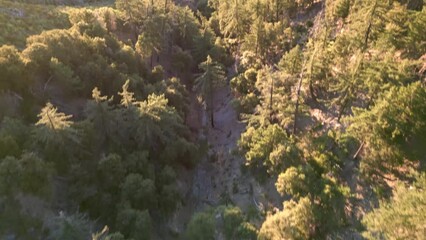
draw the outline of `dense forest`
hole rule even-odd
[[[213,240],[353,239],[426,239],[426,0],[0,0],[0,239],[95,240],[133,240],[156,239]]]

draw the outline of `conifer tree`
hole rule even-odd
[[[396,186],[393,196],[389,201],[384,201],[380,203],[380,207],[375,209],[364,216],[362,222],[366,229],[366,231],[362,235],[368,239],[423,239],[426,228],[424,224],[424,219],[426,219],[426,196],[425,192],[426,186],[426,178],[424,174],[417,176],[416,181],[408,186],[400,182]]]
[[[146,58],[150,57],[150,63],[151,69],[153,66],[153,60],[154,54],[159,54],[163,46],[164,39],[162,35],[161,29],[162,27],[161,23],[164,21],[158,16],[154,16],[144,21],[144,27],[142,32],[139,36],[136,45],[137,50],[142,56]]]
[[[311,236],[312,229],[314,225],[314,219],[313,208],[312,204],[308,198],[302,198],[297,202],[292,200],[284,202],[284,209],[273,215],[267,217],[260,230],[259,233],[258,239],[263,240],[290,239],[309,239]]]
[[[85,109],[85,113],[88,119],[93,125],[97,132],[98,138],[98,142],[101,147],[104,142],[108,145],[114,140],[112,136],[116,127],[114,123],[116,120],[112,110],[114,108],[110,105],[113,99],[112,96],[109,100],[107,96],[102,96],[100,91],[96,87],[92,92],[92,100],[88,101]]]
[[[24,63],[17,49],[12,46],[5,45],[0,47],[0,90],[16,91],[20,94],[25,89],[25,85],[28,84],[25,74],[26,71]]]
[[[424,162],[424,149],[419,146],[410,144],[417,142],[424,142],[426,134],[424,128],[426,124],[425,102],[426,96],[426,92],[421,83],[417,82],[405,87],[394,87],[382,95],[370,110],[366,109],[354,108],[354,116],[346,120],[351,124],[348,128],[349,133],[361,142],[363,142],[362,154],[361,169],[367,176],[383,178],[383,174],[387,173],[394,167],[402,164],[404,159],[410,160],[414,160],[418,159]]]
[[[45,158],[47,160],[55,163],[55,167],[62,173],[68,170],[69,160],[75,154],[74,149],[79,145],[81,140],[79,132],[73,127],[73,121],[69,120],[73,117],[60,112],[49,101],[38,115],[39,119],[34,130],[35,145],[40,147]]]
[[[216,89],[224,84],[225,74],[223,70],[221,65],[214,61],[212,59],[210,56],[207,56],[207,60],[199,65],[199,67],[203,72],[195,81],[194,89],[198,91],[206,107],[206,111],[210,114],[210,123],[212,128],[216,127],[214,126],[214,92]]]
[[[260,126],[256,128],[250,127],[242,134],[239,143],[240,149],[245,153],[246,165],[255,168],[265,170],[271,175],[278,173],[292,164],[297,163],[299,156],[299,152],[294,144],[294,140],[288,137],[284,130],[276,124],[272,124],[267,126]]]
[[[228,1],[219,1],[218,10],[217,8],[220,28],[225,37],[231,38],[235,38],[239,39],[243,38],[245,34],[248,30],[248,27],[250,23],[248,12],[245,8],[245,2],[242,0],[232,0]]]

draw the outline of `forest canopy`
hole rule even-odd
[[[0,162],[0,239],[90,239],[94,240],[185,239],[256,239],[269,240],[292,239],[423,239],[426,231],[425,146],[426,140],[426,2],[422,0],[196,0],[189,1],[154,0],[0,0]]]

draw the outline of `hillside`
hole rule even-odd
[[[426,220],[426,72],[426,2],[422,0],[197,0],[180,1],[164,0],[26,0],[18,1],[0,0],[0,183],[0,239],[141,240],[148,239],[223,240],[344,239],[424,239]]]

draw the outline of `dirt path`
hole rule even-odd
[[[236,192],[235,186],[236,182],[241,178],[241,166],[244,160],[240,157],[232,154],[238,140],[245,127],[244,123],[239,122],[235,111],[231,105],[232,98],[229,87],[225,87],[216,91],[215,98],[215,107],[214,111],[216,129],[208,128],[205,130],[206,136],[209,146],[208,156],[200,162],[195,172],[194,177],[193,194],[198,201],[196,209],[201,210],[208,205],[219,205],[221,202],[232,201],[231,194]]]
[[[194,174],[193,191],[193,195],[196,200],[194,207],[195,211],[200,211],[209,206],[215,206],[230,203],[240,207],[244,212],[254,207],[261,211],[263,207],[271,208],[281,204],[281,199],[275,189],[275,179],[271,179],[263,185],[259,184],[250,173],[246,173],[241,171],[245,161],[244,158],[236,154],[237,143],[241,134],[245,130],[246,124],[237,120],[237,114],[231,104],[232,98],[229,85],[218,90],[215,95],[215,129],[210,128],[206,129],[206,135],[209,145],[209,150],[208,157],[204,158],[199,164]]]
[[[280,208],[282,204],[282,200],[275,188],[274,182],[277,180],[272,178],[260,185],[250,173],[242,172],[242,167],[245,159],[236,153],[237,143],[246,126],[244,122],[240,122],[237,118],[237,114],[234,109],[231,103],[233,97],[230,91],[229,85],[217,90],[214,97],[215,107],[214,109],[215,129],[210,128],[205,119],[204,124],[204,129],[201,134],[200,138],[208,141],[209,148],[207,156],[203,157],[192,172],[192,181],[189,181],[187,191],[185,198],[185,205],[178,209],[170,225],[171,228],[178,232],[183,232],[189,220],[193,213],[203,211],[210,207],[215,207],[224,204],[232,204],[239,207],[245,212],[255,209],[262,211],[276,207]],[[255,222],[258,226],[262,221]]]

